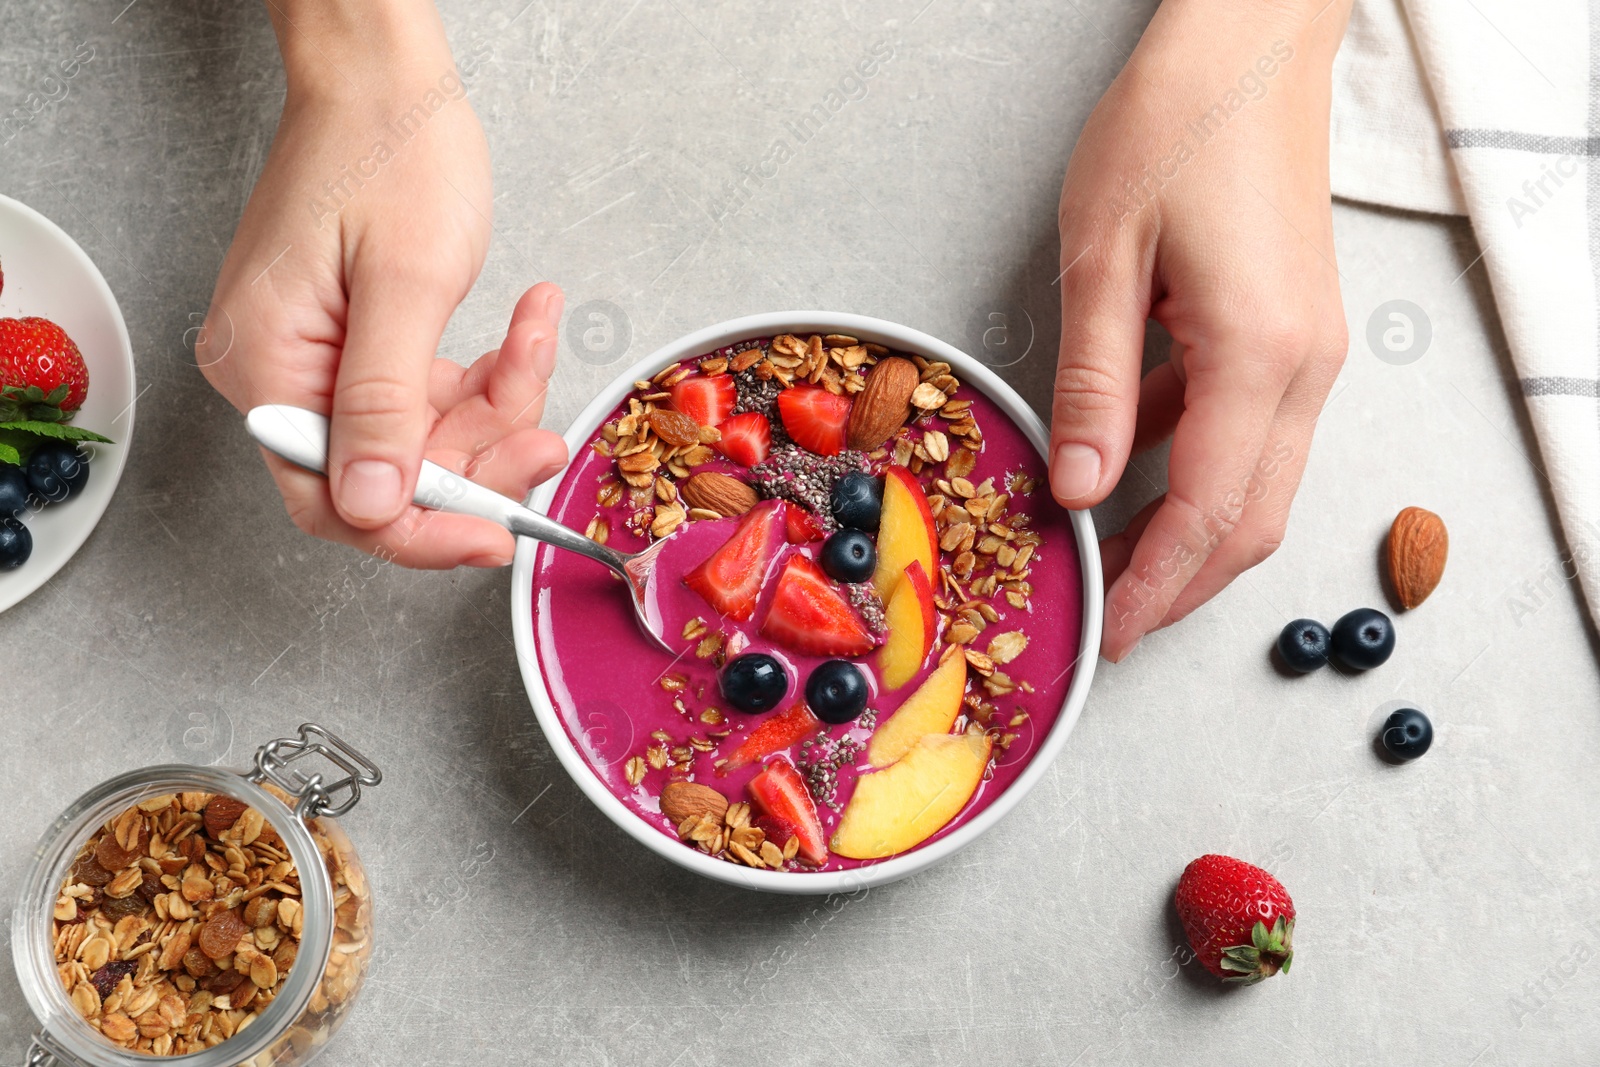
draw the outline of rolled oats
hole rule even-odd
[[[940,389],[928,382],[921,382],[912,393],[910,400],[913,406],[924,411],[931,411],[938,410],[947,406],[948,396]]]

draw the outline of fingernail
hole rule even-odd
[[[1123,661],[1134,652],[1141,643],[1143,639],[1143,634],[1121,651],[1121,653],[1112,661],[1118,663]]]
[[[512,562],[511,558],[492,552],[472,557],[466,561],[466,565],[479,568],[496,568],[508,566]]]
[[[1092,446],[1073,442],[1066,442],[1057,447],[1051,470],[1051,485],[1054,496],[1061,501],[1076,500],[1094,491],[1098,484],[1101,470],[1100,454]]]
[[[403,478],[398,467],[385,461],[373,460],[359,460],[346,465],[340,484],[340,503],[347,516],[356,520],[377,522],[392,518],[403,505],[402,494]]]
[[[558,291],[549,296],[546,302],[543,316],[548,324],[558,329],[564,309],[564,292]]]

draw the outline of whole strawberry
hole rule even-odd
[[[1213,974],[1230,982],[1253,983],[1282,971],[1288,973],[1293,956],[1292,944],[1295,910],[1287,891],[1271,874],[1249,863],[1221,855],[1205,855],[1189,863],[1180,879],[1175,896],[1176,907],[1187,938],[1200,963]]]
[[[47,319],[31,317],[18,319],[0,319],[0,398],[9,403],[0,406],[13,408],[8,417],[60,422],[82,407],[88,389],[88,373],[79,349],[61,328]]]

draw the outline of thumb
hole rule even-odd
[[[441,294],[442,287],[419,278],[359,266],[359,260],[352,279],[346,335],[335,384],[330,427],[328,474],[333,502],[342,519],[361,529],[377,529],[397,520],[412,499],[432,416],[428,395],[429,375],[441,336],[456,302]]]
[[[1129,458],[1135,427],[1148,297],[1144,281],[1135,274],[1125,255],[1096,256],[1094,248],[1083,254],[1063,240],[1063,260],[1078,256],[1062,275],[1062,340],[1054,386],[1050,456],[1050,480],[1053,497],[1066,508],[1087,508],[1100,503],[1117,483]]]

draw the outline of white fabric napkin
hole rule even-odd
[[[1600,62],[1600,13],[1575,0],[1359,0],[1335,67],[1331,168],[1334,195],[1401,208],[1469,216],[1476,234],[1567,540],[1591,616],[1600,625],[1600,323],[1600,166]]]

